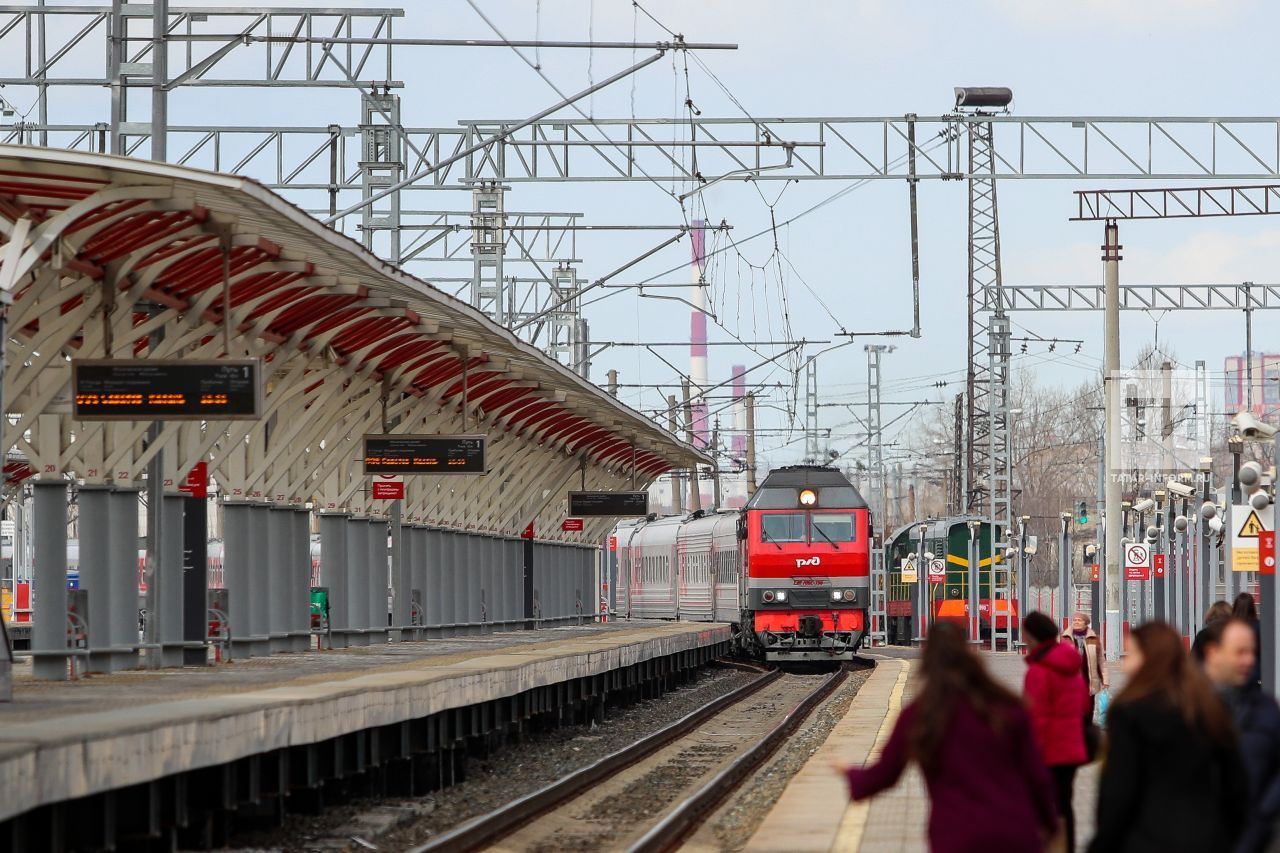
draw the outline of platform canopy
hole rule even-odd
[[[26,459],[32,476],[122,487],[137,486],[156,450],[163,449],[166,484],[172,488],[204,459],[224,498],[307,504],[329,511],[377,512],[386,505],[372,500],[361,466],[361,435],[384,431],[423,434],[484,433],[488,441],[488,475],[408,476],[405,521],[511,534],[534,521],[539,535],[558,529],[567,488],[641,489],[663,472],[712,460],[495,323],[476,309],[389,264],[249,179],[133,159],[23,146],[0,146],[0,291],[11,301],[6,328],[3,449]],[[165,422],[156,440],[146,441],[149,423],[77,421],[70,414],[71,358],[228,358],[263,359],[264,416],[260,421]],[[597,536],[602,522],[562,538]]]

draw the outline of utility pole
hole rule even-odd
[[[682,475],[674,469],[670,475],[672,510],[673,514],[680,516],[683,512],[683,490]],[[668,395],[667,399],[668,405],[668,428],[673,436],[679,436],[676,399],[674,395]]]
[[[1121,258],[1117,222],[1113,219],[1105,223],[1103,252],[1105,291],[1104,350],[1105,470],[1105,557],[1106,607],[1104,631],[1105,654],[1109,661],[1119,660],[1121,641],[1121,512],[1122,490],[1118,477],[1120,442],[1120,390],[1119,262]]]
[[[711,472],[713,485],[713,509],[719,509],[722,504],[721,483],[719,465],[719,458],[717,454],[720,428],[718,417],[714,424],[710,441],[709,451],[713,461]]]
[[[1254,400],[1254,390],[1252,360],[1252,305],[1250,300],[1251,282],[1243,282],[1243,288],[1245,305],[1244,309],[1246,337],[1246,355],[1245,359],[1246,371],[1246,410],[1252,413]]]
[[[690,382],[685,378],[682,383],[683,406],[686,440],[691,445],[695,444],[695,438],[692,408]],[[690,478],[690,509],[695,512],[701,511],[700,476],[699,466],[695,464],[691,469]]]
[[[749,500],[756,490],[756,442],[754,410],[754,393],[750,392],[745,395],[744,401],[745,413],[746,463],[746,495]]]
[[[805,430],[805,462],[811,464],[819,464],[821,460],[818,435],[818,415],[817,368],[816,357],[811,356],[806,360],[805,367],[806,393]]]
[[[883,354],[895,351],[893,346],[876,344],[863,346],[868,360],[868,475],[871,483],[868,492],[872,495],[873,517],[879,515],[881,531],[888,530],[885,525],[887,510],[886,483],[883,455],[883,441],[881,421],[881,358]]]

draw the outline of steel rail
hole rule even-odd
[[[689,734],[705,721],[753,695],[783,676],[782,670],[775,668],[765,672],[762,677],[720,697],[668,726],[554,782],[547,786],[486,814],[479,816],[412,849],[409,853],[432,853],[436,851],[466,851],[483,849],[527,823],[573,799],[593,785],[622,771],[660,749]],[[744,669],[752,667],[731,662],[721,662],[735,668]]]
[[[657,853],[676,849],[684,839],[700,825],[727,796],[739,788],[754,772],[807,719],[811,712],[847,679],[850,670],[842,666],[789,712],[777,725],[754,745],[705,783],[629,848],[627,853]]]

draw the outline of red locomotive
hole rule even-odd
[[[771,661],[850,660],[865,637],[870,592],[869,569],[870,509],[843,473],[825,466],[790,466],[771,471],[741,512],[719,512],[651,520],[618,528],[618,612],[632,617],[733,622],[737,641],[744,651]]]

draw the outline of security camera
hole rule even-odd
[[[1154,508],[1156,504],[1154,500],[1150,498],[1143,498],[1132,504],[1132,509],[1137,512],[1145,512]]]
[[[1189,522],[1185,516],[1179,515],[1174,519],[1174,529],[1179,533],[1184,533],[1188,530]]]
[[[1238,477],[1241,486],[1252,490],[1261,484],[1262,476],[1262,469],[1260,464],[1255,461],[1249,461],[1240,466]]]
[[[1159,534],[1159,529],[1155,526],[1150,526],[1146,528],[1146,538],[1149,540],[1154,540],[1158,538]]]
[[[1254,510],[1264,510],[1270,505],[1271,501],[1270,497],[1265,490],[1259,490],[1251,495],[1249,501]]]
[[[1246,439],[1267,439],[1274,438],[1277,433],[1277,428],[1264,423],[1258,420],[1248,411],[1236,414],[1232,419],[1232,425],[1235,430]]]
[[[1186,498],[1195,495],[1195,489],[1190,485],[1173,480],[1169,480],[1166,484],[1166,487],[1170,493]]]
[[[1202,504],[1200,511],[1201,518],[1207,521],[1217,517],[1218,509],[1214,503],[1206,501],[1206,502]]]
[[[1208,519],[1208,525],[1210,530],[1215,533],[1222,531],[1224,525],[1221,519],[1215,516]]]

